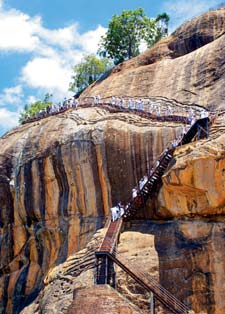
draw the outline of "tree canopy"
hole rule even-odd
[[[152,18],[148,18],[144,12],[143,8],[139,8],[135,10],[123,10],[121,15],[113,15],[109,23],[108,30],[104,36],[102,36],[99,49],[99,54],[103,56],[108,56],[113,59],[115,64],[119,63],[127,59],[129,59],[140,54],[139,49],[140,43],[144,40],[147,44],[148,47],[152,45],[159,38],[160,34],[159,30],[157,26],[157,22],[163,18],[165,18],[164,14],[158,16],[158,20]],[[168,18],[170,17],[165,13]]]
[[[81,62],[73,67],[73,71],[72,80],[70,83],[69,89],[72,91],[76,91],[79,95],[84,89],[95,81],[100,78],[100,76],[110,69],[112,66],[111,60],[110,62],[108,58],[99,58],[94,55],[86,55]]]
[[[170,19],[168,14],[164,12],[165,13],[160,14],[159,13],[157,17],[156,18],[156,23],[158,30],[158,38],[164,37],[168,36],[168,29],[169,19]]]
[[[20,124],[21,123],[26,120],[28,116],[32,117],[35,116],[36,113],[40,112],[40,110],[43,110],[52,105],[52,103],[50,100],[50,99],[52,96],[52,94],[46,93],[43,100],[39,100],[31,104],[27,104],[24,106],[24,110],[20,113],[19,120]]]

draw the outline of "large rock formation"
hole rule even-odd
[[[149,314],[149,293],[145,291],[142,287],[136,285],[133,279],[117,267],[117,289],[123,297],[126,297],[126,301],[110,290],[104,287],[99,291],[93,284],[94,270],[93,271],[94,261],[94,254],[93,249],[97,246],[106,230],[101,228],[94,236],[85,249],[71,256],[62,264],[49,271],[45,279],[45,286],[40,293],[34,302],[23,310],[21,314],[48,313],[55,313],[67,314],[70,307],[72,313],[91,313],[92,309],[100,314],[113,312],[126,314],[135,309],[138,313]],[[118,253],[126,259],[125,264],[141,264],[141,270],[158,280],[158,267],[159,263],[157,253],[154,246],[154,241],[155,235],[159,229],[158,225],[147,222],[143,222],[129,226],[129,231],[125,231],[121,235],[118,247]],[[96,309],[99,304],[98,312]],[[95,303],[98,298],[98,304]],[[121,300],[124,302],[121,306]],[[107,298],[105,294],[109,294]],[[128,299],[132,304],[127,301]]]
[[[189,105],[196,103],[211,109],[222,108],[225,96],[225,64],[224,60],[225,50],[225,8],[209,12],[200,17],[188,22],[179,28],[168,38],[158,43],[139,56],[116,66],[106,78],[98,81],[84,91],[82,95],[84,97],[95,95],[100,95],[103,97],[111,97],[112,95],[125,96],[161,96],[176,100],[181,103]]]
[[[42,286],[44,276],[52,267],[62,262],[70,255],[83,247],[88,241],[94,232],[102,225],[104,217],[108,212],[111,205],[119,200],[129,201],[131,197],[131,189],[150,167],[166,145],[181,132],[181,125],[174,123],[169,123],[165,125],[142,118],[133,114],[115,113],[109,113],[106,109],[94,108],[86,108],[70,111],[32,123],[20,127],[8,133],[0,139],[1,151],[0,167],[1,171],[1,188],[0,192],[1,220],[1,264],[0,295],[2,309],[6,307],[7,313],[16,313],[36,295]]]
[[[89,107],[76,110],[72,109],[60,114],[18,127],[4,135],[0,140],[0,292],[0,313],[19,313],[22,308],[33,300],[43,286],[45,276],[54,268],[86,245],[92,236],[102,225],[111,205],[119,200],[130,201],[131,189],[152,165],[168,142],[180,134],[182,125],[170,122],[154,122],[131,113],[109,112],[107,108]],[[224,189],[224,116],[221,115],[211,129],[210,138],[184,146],[178,150],[168,172],[163,176],[163,186],[159,194],[158,202],[151,203],[142,217],[162,220],[154,234],[159,260],[159,277],[162,284],[197,312],[222,314],[225,310],[224,285],[224,211],[225,206]],[[98,94],[107,98],[112,95],[125,96],[150,96],[151,100],[164,105],[168,102],[178,111],[194,103],[213,109],[222,109],[225,92],[225,65],[224,61],[225,45],[224,28],[225,8],[209,13],[184,25],[168,38],[139,56],[114,68],[108,77],[96,83],[86,90],[82,97]],[[121,291],[126,291],[126,280],[121,277]],[[136,292],[133,282],[128,281],[128,286]],[[176,221],[167,222],[168,218]],[[171,281],[177,284],[172,286]]]

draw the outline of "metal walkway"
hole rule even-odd
[[[133,269],[132,265],[127,266],[119,259],[114,255],[109,255],[110,259],[122,269],[131,277],[141,286],[146,290],[153,293],[155,298],[168,309],[172,311],[173,313],[186,314],[189,312],[189,308],[184,304],[180,301],[167,290],[164,288],[157,282],[151,278],[147,277],[145,273],[145,275],[141,274],[140,273],[137,269]]]
[[[165,172],[172,158],[176,147],[168,147],[163,152],[159,158],[156,166],[153,170],[146,183],[127,208],[122,218],[110,223],[100,248],[95,253],[95,284],[111,284],[114,288],[116,284],[116,275],[113,264],[115,263],[120,267],[145,289],[153,293],[154,295],[160,302],[174,313],[188,313],[189,311],[188,307],[181,302],[174,296],[157,282],[151,280],[146,282],[146,276],[142,277],[140,273],[131,269],[132,265],[127,266],[116,257],[117,251],[117,245],[123,222],[124,221],[134,218],[137,213],[138,212],[143,209],[148,199],[158,192],[162,183],[162,176]],[[198,119],[190,128],[189,131],[185,134],[177,145],[180,146],[189,143],[197,136],[197,139],[208,137],[209,118]]]
[[[169,164],[173,157],[174,152],[176,147],[167,147],[160,156],[158,160],[158,165],[154,168],[152,173],[149,177],[147,182],[139,192],[134,200],[130,204],[126,210],[124,216],[123,215],[124,220],[128,220],[135,216],[136,213],[142,209],[143,209],[148,199],[154,196],[159,190],[162,184],[162,176],[165,172]],[[177,145],[178,147],[185,144],[189,143],[197,136],[198,139],[205,137],[208,137],[209,118],[204,118],[198,120],[192,125],[188,131]]]
[[[123,221],[121,217],[119,220],[118,218],[115,222],[111,222],[108,228],[102,243],[98,251],[99,252],[113,253],[113,251],[117,244],[122,226]]]

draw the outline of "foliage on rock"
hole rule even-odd
[[[27,104],[24,106],[24,110],[20,113],[19,120],[20,124],[21,123],[29,117],[31,117],[36,116],[34,115],[42,110],[44,110],[48,107],[52,105],[52,103],[50,100],[52,96],[51,94],[47,93],[44,98],[43,100],[39,100],[31,104]]]
[[[72,80],[70,83],[69,89],[72,91],[76,91],[76,92],[80,93],[88,86],[98,79],[106,72],[112,67],[112,64],[108,58],[99,58],[94,55],[86,55],[81,62],[73,67],[73,71]]]
[[[142,41],[146,42],[147,46],[151,46],[157,40],[161,37],[162,32],[160,30],[157,26],[157,22],[158,22],[162,19],[169,18],[169,17],[166,13],[158,15],[157,19],[148,18],[142,8],[139,8],[135,10],[123,10],[121,15],[113,15],[109,23],[108,30],[105,36],[102,36],[100,45],[99,50],[99,54],[104,56],[108,56],[113,59],[116,64],[136,56],[140,53],[139,48]]]

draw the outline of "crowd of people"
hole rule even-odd
[[[155,164],[151,169],[148,174],[146,173],[139,181],[137,186],[133,187],[132,192],[132,200],[133,200],[137,197],[139,192],[143,189],[145,185],[148,181],[150,177],[153,177],[154,179],[158,178],[154,175],[155,168],[156,169],[159,167],[161,162],[171,148],[175,148],[176,147],[181,143],[182,139],[186,133],[187,133],[191,126],[193,122],[193,116],[194,118],[193,110],[192,110],[188,113],[190,113],[189,118],[191,122],[190,125],[182,126],[182,131],[180,135],[170,143],[168,147],[165,149],[160,157],[155,163]],[[112,220],[113,222],[122,217],[126,210],[130,205],[130,203],[123,205],[122,205],[120,201],[117,205],[111,208]],[[200,114],[200,118],[204,118],[209,115],[206,115],[204,110],[202,110]]]
[[[57,103],[53,103],[49,104],[46,108],[39,110],[39,111],[32,114],[28,113],[30,112],[24,114],[24,119],[22,123],[26,123],[31,122],[35,120],[39,120],[46,117],[57,114],[64,111],[68,109],[74,108],[77,109],[79,105],[79,103],[78,98],[77,100],[75,96],[74,97],[67,99],[65,97],[64,101]]]
[[[199,113],[199,111],[195,114],[193,109],[190,107],[188,111],[187,111],[183,109],[177,110],[179,112],[175,112],[169,103],[167,106],[162,105],[159,103],[153,103],[152,100],[139,98],[122,98],[113,96],[109,102],[110,105],[124,109],[126,108],[130,110],[144,111],[156,116],[158,118],[159,118],[163,115],[165,116],[169,116],[181,114],[181,115],[188,116],[189,123],[192,125],[198,118],[203,118],[208,117],[208,112],[204,109],[202,109]],[[99,95],[97,99],[101,99]]]
[[[114,96],[108,101],[102,100],[100,95],[97,95],[86,98],[86,101],[88,98],[88,104],[87,101],[79,103],[78,99],[74,95],[72,98],[68,99],[65,98],[64,101],[57,103],[53,103],[38,112],[32,114],[26,113],[22,123],[26,123],[41,119],[49,116],[57,114],[64,111],[73,108],[77,109],[79,105],[80,106],[90,104],[94,106],[104,104],[121,109],[135,110],[141,112],[146,112],[154,116],[159,119],[164,116],[170,117],[180,115],[188,118],[188,123],[192,125],[197,119],[202,118],[208,117],[208,112],[204,109],[195,112],[191,107],[187,110],[181,109],[176,108],[176,113],[170,104],[166,105],[166,106],[148,99],[136,98],[131,98],[125,97],[125,98]]]
[[[110,101],[103,103],[122,109],[127,109],[131,110],[144,111],[154,115],[160,118],[162,113],[167,116],[175,115],[174,111],[170,105],[162,106],[158,103],[159,104],[154,104],[151,100],[147,99],[137,98],[123,98],[112,96]],[[67,99],[65,98],[63,102],[53,103],[33,115],[27,114],[23,122],[24,123],[31,122],[52,115],[62,112],[68,109],[74,108],[77,109],[80,104],[76,96],[71,97],[73,98]],[[174,139],[171,143],[171,147],[175,148],[181,142],[182,138],[187,132],[191,126],[195,123],[196,119],[200,119],[208,117],[208,113],[204,108],[199,112],[195,113],[191,106],[188,111],[188,119],[189,125],[182,125],[182,132],[178,138]],[[130,204],[124,205],[120,202],[118,204],[111,208],[112,222],[122,217],[124,213]],[[134,200],[147,182],[148,180],[148,176],[146,173],[140,180],[138,186],[135,186],[132,190],[132,199]],[[101,105],[102,101],[100,95],[96,95],[98,96],[87,97],[92,99],[91,105]],[[154,169],[152,168],[149,173],[149,176],[153,175]],[[155,166],[158,167],[160,160],[157,160]],[[87,104],[85,101],[84,103],[86,106]],[[164,151],[165,154],[168,149]],[[187,113],[185,110],[185,116]]]

